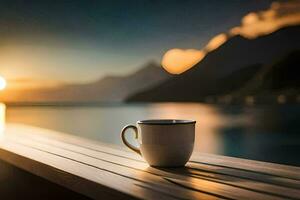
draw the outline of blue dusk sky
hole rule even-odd
[[[228,0],[224,1],[216,0],[203,1],[199,0],[172,1],[156,0],[117,0],[111,1],[81,0],[38,0],[34,1],[30,0],[23,1],[10,0],[1,2],[0,11],[0,75],[9,80],[29,79],[62,81],[67,82],[86,82],[96,80],[108,74],[124,74],[132,72],[151,60],[160,61],[165,51],[174,48],[202,48],[210,38],[217,34],[228,31],[231,27],[239,25],[242,17],[252,11],[262,10],[270,7],[271,1],[267,0]]]

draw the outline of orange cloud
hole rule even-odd
[[[221,46],[221,45],[227,41],[228,37],[225,33],[222,33],[212,38],[208,43],[205,48],[206,51],[211,51],[216,49]]]
[[[272,3],[270,8],[268,10],[257,12],[252,12],[243,17],[241,21],[241,25],[233,28],[227,33],[222,33],[212,38],[207,44],[204,49],[200,50],[194,49],[172,49],[166,52],[162,60],[162,66],[169,72],[173,74],[180,74],[194,66],[204,58],[206,54],[218,48],[223,44],[231,37],[238,35],[251,39],[264,35],[269,34],[283,27],[287,26],[296,25],[300,24],[300,1],[294,1],[278,2]]]
[[[252,12],[243,17],[242,21],[240,26],[232,28],[230,31],[230,35],[241,35],[244,37],[251,39],[264,35],[269,34],[283,27],[300,24],[300,1],[288,1],[286,2],[278,2],[272,3],[271,7],[267,10],[254,13]]]
[[[204,51],[197,50],[193,49],[189,49],[185,50],[181,49],[172,49],[168,51],[167,51],[163,57],[161,63],[164,69],[170,73],[173,74],[179,74],[189,69],[199,62],[203,59],[205,55]]]

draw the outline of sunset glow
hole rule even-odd
[[[244,16],[241,21],[241,25],[233,28],[229,31],[231,35],[240,35],[246,38],[252,39],[256,38],[260,36],[269,34],[283,27],[289,26],[296,25],[300,24],[300,1],[291,1],[289,2],[280,2],[282,3],[276,2],[272,3],[271,7],[267,10],[262,11],[258,12],[251,12]]]
[[[0,90],[4,90],[5,89],[7,84],[5,79],[4,78],[0,76]]]
[[[165,54],[162,60],[162,65],[166,71],[167,71],[172,74],[179,74],[189,69],[199,62],[204,58],[205,54],[203,51],[201,51],[193,49],[184,50],[180,49],[172,49],[165,53]]]
[[[191,68],[202,60],[206,55],[208,53],[218,48],[225,43],[228,39],[233,37],[237,35],[250,39],[254,39],[260,36],[266,35],[271,33],[283,27],[291,26],[300,24],[300,1],[291,1],[289,2],[273,3],[269,9],[261,11],[255,12],[251,12],[244,16],[241,20],[240,26],[233,27],[226,33],[222,33],[217,35],[210,40],[204,48],[196,49],[171,49],[164,54],[162,61],[162,65],[169,73],[174,74],[179,74]]]
[[[221,34],[220,34],[211,39],[208,43],[205,48],[207,51],[211,51],[216,49],[221,46],[221,45],[227,41],[227,35],[223,33]]]
[[[5,104],[1,103],[0,104],[0,139],[3,134],[3,132],[5,128],[5,119],[6,113],[5,115],[6,109],[6,108]]]

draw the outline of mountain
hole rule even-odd
[[[118,102],[123,100],[130,95],[142,90],[145,90],[158,84],[170,78],[172,76],[162,69],[162,67],[153,62],[149,62],[137,71],[126,76],[107,76],[95,82],[87,84],[76,84],[64,85],[52,88],[47,88],[20,90],[9,91],[9,90],[0,92],[0,100],[6,102]]]
[[[290,94],[296,95],[300,90],[300,83],[298,74],[299,70],[300,56],[300,50],[296,50],[292,52],[281,58],[277,61],[268,65],[266,65],[262,68],[245,84],[241,87],[231,94],[235,96],[254,95],[263,95],[268,93],[275,94],[292,95]]]
[[[246,68],[251,69],[251,66],[263,66],[267,65],[295,50],[300,49],[300,26],[291,26],[276,31],[271,34],[253,39],[247,39],[240,36],[235,36],[231,38],[219,48],[207,54],[205,58],[191,69],[164,82],[147,90],[136,93],[127,99],[127,101],[156,102],[172,101],[176,102],[181,101],[203,101],[206,97],[220,95],[240,87],[248,81],[247,79],[234,80],[229,76],[234,76],[235,78],[239,78],[238,74]],[[236,88],[229,88],[233,85]]]
[[[300,50],[297,50],[292,52],[279,61],[272,65],[271,67],[264,75],[263,83],[261,89],[264,90],[280,90],[293,88],[295,89],[300,88],[299,70],[300,56]]]

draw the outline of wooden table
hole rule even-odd
[[[133,153],[120,148],[110,146],[75,136],[19,124],[7,124],[4,132],[0,134],[0,159],[5,161],[36,175],[91,198],[98,199],[215,199],[261,199],[265,200],[288,199],[300,199],[300,168],[296,167],[222,156],[194,153],[190,161],[185,168],[172,168],[166,169],[149,167],[141,157]]]

